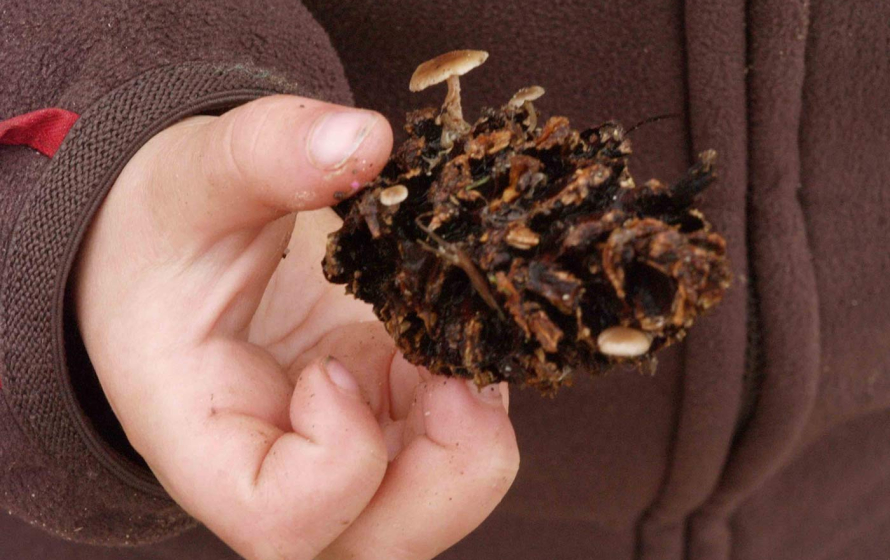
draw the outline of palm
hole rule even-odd
[[[248,337],[251,342],[265,348],[285,367],[294,366],[325,335],[334,329],[353,323],[376,320],[373,313],[367,305],[345,294],[343,287],[329,284],[322,274],[322,264],[327,234],[338,227],[340,221],[331,210],[325,209],[301,214],[295,220],[288,247],[266,286],[260,304],[251,318]]]
[[[295,220],[288,248],[269,280],[256,311],[251,318],[247,336],[248,340],[271,354],[291,383],[303,368],[312,361],[328,355],[336,357],[355,373],[379,421],[386,427],[400,414],[390,410],[390,400],[405,401],[411,398],[410,392],[419,376],[401,360],[395,369],[399,379],[390,386],[390,374],[395,353],[394,345],[368,305],[345,293],[345,287],[328,283],[324,277],[322,267],[328,233],[339,227],[341,221],[332,210],[323,209],[318,211],[302,213]]]

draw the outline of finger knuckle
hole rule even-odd
[[[262,145],[270,135],[275,116],[280,110],[281,100],[275,97],[266,97],[252,102],[231,113],[231,118],[227,120],[222,136],[223,146],[223,155],[226,159],[227,167],[236,178],[242,182],[250,181],[258,176],[258,170],[264,168],[261,160],[268,151]]]
[[[462,468],[483,486],[496,489],[503,494],[510,487],[517,476],[520,462],[518,449],[514,441],[505,441],[501,440],[494,443],[465,458]]]
[[[362,487],[369,485],[378,486],[387,468],[387,457],[385,448],[374,443],[357,441],[339,445],[335,448],[328,448],[319,459],[320,472],[324,472],[326,477],[330,484],[336,487],[343,487],[347,485]]]
[[[519,465],[518,453],[515,457],[510,457],[503,461],[500,461],[491,467],[490,474],[491,486],[497,490],[500,494],[505,494],[512,485],[518,473]]]

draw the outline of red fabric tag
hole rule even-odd
[[[72,112],[57,108],[49,108],[35,111],[14,117],[0,122],[0,144],[29,146],[50,157],[56,153],[70,129],[80,116]]]
[[[0,122],[0,145],[25,145],[37,150],[47,156],[52,157],[58,150],[67,134],[79,116],[72,112],[57,108],[50,108],[35,111],[14,117]]]

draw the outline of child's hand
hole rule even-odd
[[[339,107],[304,98],[280,96],[258,100],[219,117],[194,117],[157,135],[129,161],[103,205],[85,241],[75,279],[77,314],[84,340],[106,394],[131,441],[174,499],[248,559],[431,559],[475,528],[504,496],[520,463],[514,433],[505,411],[507,396],[491,386],[480,394],[462,381],[431,376],[404,361],[367,307],[325,282],[320,270],[326,236],[339,222],[331,210],[294,214],[332,205],[336,191],[350,193],[380,172],[393,145],[390,126],[379,114]]]

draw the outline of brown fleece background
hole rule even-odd
[[[81,111],[124,80],[160,63],[198,59],[225,62],[253,61],[333,93],[341,65],[356,103],[384,111],[398,127],[405,109],[439,101],[442,91],[409,94],[406,83],[416,63],[451,48],[485,48],[492,58],[462,82],[470,115],[482,104],[503,102],[518,88],[535,82],[548,90],[540,109],[565,114],[580,126],[614,118],[628,125],[653,115],[678,112],[682,118],[646,126],[633,133],[636,175],[676,178],[699,150],[714,147],[720,154],[721,181],[707,195],[703,209],[728,238],[737,279],[725,303],[696,327],[686,343],[665,353],[655,378],[623,372],[579,383],[550,402],[528,392],[515,392],[512,407],[524,460],[515,487],[489,521],[442,558],[591,558],[664,560],[873,559],[890,555],[890,300],[890,113],[890,6],[887,2],[830,0],[518,1],[511,2],[368,0],[306,2],[340,59],[295,1],[260,2],[247,9],[239,2],[159,1],[73,10],[48,3],[15,1],[0,17],[0,34],[11,48],[0,50],[0,118],[50,104]],[[22,149],[0,150],[0,248],[9,247],[8,229],[46,162]],[[0,551],[16,550],[20,558],[101,558],[93,548],[51,541],[13,521],[0,521]],[[193,532],[162,545],[107,556],[111,558],[221,557],[208,535]],[[38,442],[21,443],[5,416],[0,419],[0,463],[24,459]],[[101,502],[117,496],[73,474],[38,480],[44,488],[80,482]],[[100,541],[111,519],[99,519],[76,537]],[[0,484],[5,505],[27,500],[21,487]],[[26,552],[25,539],[44,543],[43,554]],[[51,23],[55,9],[64,11],[64,25]]]

